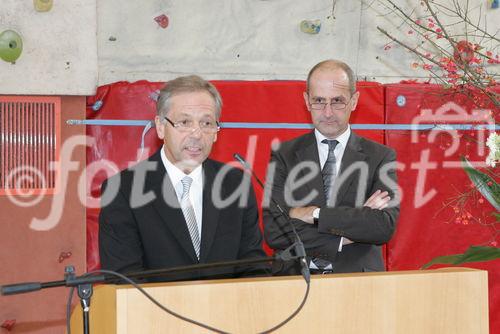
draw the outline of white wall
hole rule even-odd
[[[375,28],[379,25],[400,37],[408,39],[408,27],[401,25],[401,19],[387,7],[387,0],[314,0],[302,1],[280,0],[223,0],[211,1],[189,0],[158,0],[125,2],[118,0],[98,1],[98,19],[99,71],[101,84],[122,80],[133,81],[143,79],[154,81],[163,81],[182,74],[197,73],[209,79],[245,79],[249,80],[288,79],[304,79],[309,68],[320,60],[332,57],[346,61],[354,68],[360,79],[375,80],[382,82],[396,82],[404,78],[426,76],[425,72],[412,69],[413,56],[394,44],[389,51],[384,50],[384,46],[389,40]],[[471,6],[476,14],[480,12],[487,17],[489,30],[495,32],[499,27],[500,10],[486,10],[486,0],[469,0]],[[303,19],[320,19],[322,23],[321,32],[316,35],[303,34],[298,27]],[[426,15],[417,0],[393,0],[410,12],[415,8],[420,15]],[[162,13],[168,14],[171,23],[167,29],[160,28],[152,18]],[[451,6],[452,0],[439,0]],[[465,6],[466,0],[455,0]],[[332,8],[335,3],[335,11],[332,19]],[[110,41],[111,35],[117,41]]]
[[[36,12],[32,0],[0,0],[0,33],[8,29],[17,31],[23,38],[23,52],[18,60],[13,64],[0,60],[0,94],[17,94],[78,95],[92,95],[95,91],[97,83],[97,74],[96,11],[96,0],[55,0],[51,12]]]
[[[107,83],[122,79],[133,81],[143,79],[162,81],[185,73],[197,73],[209,79],[301,79],[307,68],[327,55],[347,60],[356,57],[361,4],[356,1],[342,1],[338,6],[338,20],[325,18],[331,14],[331,0],[301,1],[277,0],[268,1],[256,0],[220,0],[214,1],[182,0],[133,2],[126,6],[117,0],[98,2],[99,52],[100,83]],[[309,35],[301,32],[298,25],[302,19],[322,19],[323,24],[319,35]],[[153,18],[162,12],[170,17],[170,24],[167,29],[160,28]],[[351,26],[353,33],[347,34],[340,26]],[[115,37],[117,41],[109,41],[110,36]]]
[[[208,79],[241,80],[304,79],[309,68],[320,60],[331,58],[342,59],[352,66],[361,80],[375,80],[381,82],[396,82],[405,78],[426,77],[428,73],[410,68],[415,56],[393,44],[390,50],[383,50],[389,40],[375,29],[380,26],[399,37],[411,41],[414,37],[407,34],[408,30],[396,13],[391,11],[385,0],[211,0],[99,0],[70,0],[54,0],[54,8],[48,13],[34,12],[32,1],[0,0],[0,32],[9,28],[19,31],[24,37],[24,53],[15,65],[0,61],[0,94],[57,94],[92,95],[96,86],[123,80],[128,81],[144,80],[165,81],[182,74],[197,73]],[[495,34],[500,27],[500,10],[486,9],[487,0],[469,0],[475,20],[480,12],[491,33]],[[316,36],[300,32],[299,25],[303,19],[318,19],[322,21],[321,31]],[[421,15],[425,15],[418,0],[392,0],[410,12],[414,10]],[[170,18],[170,25],[164,30],[154,21],[154,17],[163,13]],[[436,0],[449,6],[454,1],[465,4],[467,0]],[[464,30],[461,25],[454,28]]]

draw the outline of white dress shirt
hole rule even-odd
[[[340,170],[341,164],[342,159],[346,148],[347,143],[351,134],[350,124],[348,127],[339,137],[335,138],[338,142],[335,148],[334,153],[336,161],[335,168],[336,166],[336,175],[338,175]],[[328,144],[321,142],[325,139],[331,139],[326,137],[322,134],[316,129],[314,130],[318,149],[320,165],[321,170],[322,170],[326,162],[328,155],[329,148]],[[339,245],[338,251],[341,252],[344,240],[342,236]]]
[[[174,187],[178,200],[180,203],[183,191],[182,179],[186,176],[192,177],[193,181],[190,187],[189,193],[189,197],[194,210],[199,234],[201,241],[202,221],[203,199],[203,174],[202,165],[195,168],[190,174],[186,174],[172,163],[166,156],[164,151],[164,147],[161,148],[161,158],[171,182]]]
[[[351,131],[350,126],[349,125],[347,129],[341,135],[334,139],[339,142],[335,148],[334,153],[336,160],[336,175],[338,175],[340,168],[341,163],[349,137],[350,137]],[[328,155],[329,148],[328,144],[322,142],[322,140],[326,139],[330,140],[330,138],[327,138],[316,129],[314,130],[318,149],[320,165],[321,170],[322,170],[326,162]]]

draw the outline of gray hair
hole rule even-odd
[[[309,72],[307,79],[307,92],[309,92],[310,82],[311,77],[313,73],[319,70],[334,70],[339,69],[343,71],[347,75],[349,84],[349,90],[352,96],[356,91],[356,82],[354,73],[352,69],[345,63],[338,60],[330,59],[321,62],[315,65]]]
[[[222,104],[221,96],[213,84],[196,75],[190,75],[181,77],[168,81],[164,87],[160,91],[156,106],[157,115],[163,117],[167,115],[170,107],[170,101],[173,96],[183,93],[198,92],[206,92],[210,94],[215,102],[216,112],[216,119],[219,120],[221,114]]]

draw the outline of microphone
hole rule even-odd
[[[274,204],[280,213],[286,220],[291,227],[295,237],[295,242],[289,247],[277,255],[281,260],[288,261],[294,259],[299,259],[301,266],[301,271],[302,275],[307,283],[309,284],[310,280],[310,271],[306,259],[306,254],[304,246],[288,214],[284,211],[276,200],[271,196],[270,198],[272,203]],[[244,168],[246,170],[250,172],[261,188],[265,191],[265,187],[263,183],[255,173],[251,167],[243,157],[237,153],[234,153],[233,156]]]
[[[41,283],[35,282],[30,282],[26,283],[21,283],[9,285],[1,286],[0,289],[0,294],[6,296],[6,295],[10,295],[35,291],[42,289],[42,287]]]

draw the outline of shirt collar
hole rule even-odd
[[[172,163],[166,156],[164,150],[164,146],[162,146],[161,151],[161,158],[163,163],[172,183],[174,186],[180,182],[185,176],[189,176],[193,179],[193,183],[201,183],[202,179],[202,165],[197,166],[190,174],[186,174]]]
[[[351,133],[350,125],[348,125],[347,129],[340,135],[336,138],[328,138],[323,135],[323,134],[316,129],[314,131],[317,143],[321,143],[323,139],[335,139],[343,146],[341,147],[346,147],[348,141]]]

